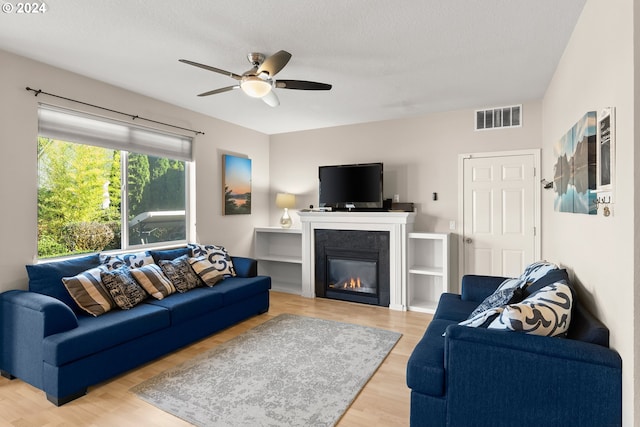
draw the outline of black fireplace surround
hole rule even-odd
[[[316,229],[314,234],[315,260],[315,292],[317,297],[322,297],[383,306],[388,306],[390,301],[390,283],[389,232],[383,231]]]

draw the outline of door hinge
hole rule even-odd
[[[537,231],[536,227],[533,227],[533,236],[536,236],[537,235]]]

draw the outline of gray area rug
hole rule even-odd
[[[132,388],[139,397],[165,411],[198,426],[334,426],[401,337],[401,333],[344,323],[287,314],[283,314],[180,365],[164,372]]]

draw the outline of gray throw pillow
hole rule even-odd
[[[136,281],[131,274],[128,265],[123,265],[122,267],[109,271],[101,271],[101,280],[115,302],[120,309],[128,309],[132,308],[147,298],[148,295]]]
[[[178,292],[183,293],[202,285],[202,282],[189,263],[187,255],[183,255],[173,260],[160,260],[159,265],[163,272],[173,285]]]

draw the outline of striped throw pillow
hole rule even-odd
[[[168,278],[164,274],[159,266],[155,264],[148,264],[141,267],[131,270],[131,274],[138,284],[149,294],[154,298],[160,300],[167,296],[176,292],[176,289]]]
[[[62,282],[78,306],[88,313],[96,317],[105,313],[117,307],[112,297],[101,281],[101,272],[108,269],[104,266],[99,266],[85,271],[75,276],[62,278]]]
[[[193,269],[207,286],[212,287],[220,281],[224,279],[224,273],[218,269],[215,265],[210,262],[208,258],[204,256],[199,256],[201,257],[189,258],[189,263]]]

